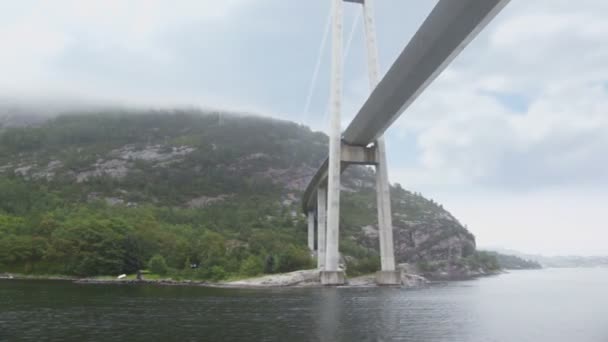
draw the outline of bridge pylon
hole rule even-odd
[[[401,283],[401,273],[395,268],[390,193],[390,184],[388,180],[387,162],[384,139],[380,137],[370,146],[349,145],[342,141],[341,123],[343,68],[342,44],[343,36],[343,2],[359,3],[363,6],[365,35],[368,60],[368,68],[371,90],[375,88],[379,80],[378,56],[372,4],[372,0],[332,0],[332,50],[330,100],[329,156],[328,161],[327,184],[317,189],[317,226],[318,266],[321,271],[321,282],[325,285],[340,285],[346,282],[344,271],[339,264],[339,222],[340,200],[340,177],[344,168],[351,164],[376,165],[376,179],[379,237],[380,243],[381,270],[377,273],[376,280],[379,285],[397,285]],[[309,211],[309,246],[314,228],[314,212]]]
[[[317,212],[319,256],[319,267],[322,271],[321,280],[323,284],[334,285],[345,283],[344,271],[339,267],[339,254],[338,250],[339,232],[340,174],[349,164],[376,165],[376,176],[381,264],[381,270],[377,275],[377,283],[382,284],[399,284],[401,277],[395,266],[390,198],[385,143],[382,134],[418,97],[478,34],[503,10],[510,0],[439,0],[429,15],[392,65],[382,81],[378,82],[378,63],[373,15],[372,0],[332,0],[332,43],[331,113],[329,155],[312,178],[303,195],[302,207],[305,213],[312,216]],[[369,97],[343,133],[340,128],[342,88],[342,2],[356,3],[363,6],[371,92]],[[310,220],[311,235],[314,239],[314,220]]]
[[[390,196],[390,185],[388,177],[388,164],[386,154],[386,150],[384,137],[380,135],[375,142],[377,158],[376,173],[376,180],[377,202],[379,234],[381,265],[381,270],[376,275],[376,282],[380,285],[396,285],[401,283],[401,276],[400,271],[396,269],[394,251],[394,246],[391,203]],[[372,0],[362,0],[364,24],[370,87],[370,93],[374,90],[380,80],[379,69],[379,62]]]

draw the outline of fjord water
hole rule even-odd
[[[422,289],[410,290],[387,288],[270,289],[258,290],[176,287],[105,285],[79,285],[63,281],[0,280],[0,340],[31,340],[82,341],[86,340],[173,341],[530,341],[538,342],[549,341],[608,341],[608,269],[592,269],[550,269],[534,271],[517,271],[493,277],[467,281],[436,284]]]

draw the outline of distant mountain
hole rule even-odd
[[[6,97],[0,96],[0,129],[10,127],[21,127],[41,124],[48,120],[56,117],[62,114],[75,112],[86,113],[91,113],[103,111],[113,111],[117,112],[127,110],[126,107],[117,104],[111,105],[94,104],[89,101],[82,101],[55,99],[30,99],[26,100],[18,98]]]
[[[546,256],[535,254],[527,254],[512,250],[499,248],[493,248],[489,249],[502,254],[513,255],[524,259],[533,261],[538,263],[544,267],[555,268],[565,268],[588,267],[608,267],[608,256]]]
[[[4,107],[0,107],[0,129],[10,127],[20,127],[40,123],[46,120],[46,118],[37,114],[34,114],[28,111],[21,108]]]
[[[495,256],[499,264],[500,268],[509,270],[526,269],[538,269],[543,268],[541,264],[533,260],[518,256],[492,251],[488,251],[489,254]]]
[[[21,112],[9,112],[0,131],[0,268],[17,271],[93,274],[130,272],[143,266],[155,254],[165,257],[169,268],[187,271],[192,264],[206,265],[207,271],[215,267],[213,275],[205,273],[200,276],[218,278],[232,274],[283,271],[310,266],[305,245],[306,223],[298,208],[302,191],[327,153],[328,136],[292,122],[226,113],[185,110],[124,112],[126,111],[101,111],[62,115],[28,125],[15,125],[20,120],[31,123],[29,117]],[[397,260],[432,274],[446,270],[459,275],[478,274],[497,268],[493,256],[476,254],[475,238],[454,216],[437,203],[396,184],[391,191]],[[342,184],[341,237],[340,251],[350,274],[370,272],[379,268],[374,169],[366,167],[351,167],[345,172]]]

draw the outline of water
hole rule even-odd
[[[121,286],[113,285],[80,285],[59,281],[0,281],[0,340],[61,341],[125,340],[134,341],[441,341],[545,341],[608,342],[608,269],[549,269],[537,271],[519,271],[490,278],[441,284],[418,290],[387,288],[271,289],[261,290],[214,289],[191,287]]]

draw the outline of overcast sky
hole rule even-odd
[[[391,180],[441,202],[477,236],[478,245],[510,248],[531,253],[556,254],[608,254],[608,55],[608,2],[596,0],[514,0],[387,132]],[[21,1],[0,0],[0,96],[21,99],[68,99],[146,106],[191,105],[247,111],[301,122],[321,131],[327,128],[326,108],[329,78],[328,48],[324,53],[318,79],[307,113],[304,108],[331,1],[239,0],[89,0]],[[381,70],[386,71],[437,1],[428,0],[376,0],[376,13]],[[345,123],[352,117],[369,94],[361,25],[356,27],[345,67]],[[345,4],[345,31],[348,36],[360,6]]]

